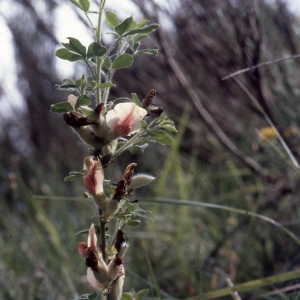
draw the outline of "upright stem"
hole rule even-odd
[[[102,210],[100,209],[98,209],[99,218],[100,234],[100,247],[103,259],[106,263],[106,249],[105,232],[105,227],[106,223],[103,218],[102,214]]]
[[[96,33],[96,41],[101,44],[101,38],[102,22],[102,18],[105,4],[106,0],[101,0],[99,6],[99,10],[98,23]],[[102,61],[101,57],[97,57],[96,60],[96,80],[97,84],[100,84],[101,82],[101,74],[103,59]],[[101,96],[101,89],[97,89],[97,102],[99,105],[102,101]]]

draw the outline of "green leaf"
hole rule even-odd
[[[127,53],[123,54],[122,54],[116,58],[112,65],[112,69],[118,69],[130,67],[133,63],[133,56]]]
[[[139,226],[141,222],[140,220],[131,220],[129,221],[128,221],[127,225],[132,226]]]
[[[93,121],[97,121],[97,119],[98,119],[96,114],[95,111],[88,107],[81,107],[81,109],[89,120]]]
[[[132,98],[133,101],[137,106],[142,107],[142,104],[139,99],[136,93],[133,93],[131,94]]]
[[[131,42],[128,44],[130,44],[130,48],[131,48],[133,52],[136,52],[140,46],[140,43],[138,42],[134,42],[132,39]]]
[[[91,100],[85,95],[82,95],[78,97],[76,105],[76,108],[80,106],[86,105],[90,105],[91,104]]]
[[[64,60],[68,60],[68,61],[72,62],[80,60],[82,60],[82,57],[79,55],[71,52],[64,48],[60,48],[62,49],[58,49],[55,54],[56,56]]]
[[[166,134],[165,137],[161,138],[155,138],[155,140],[159,143],[163,145],[171,145],[173,143],[173,139],[170,135]]]
[[[145,129],[146,130],[148,126],[147,122],[143,120],[141,121],[142,129]]]
[[[152,137],[159,143],[163,145],[169,145],[173,143],[173,138],[164,131],[162,130],[155,130],[149,129],[151,130],[147,130],[148,134]]]
[[[106,47],[100,45],[100,43],[96,42],[94,42],[90,44],[88,48],[87,57],[88,59],[92,57],[99,57],[103,56],[106,52],[107,51]]]
[[[87,81],[87,85],[93,88],[93,89],[97,86],[97,82],[95,81]]]
[[[83,176],[83,174],[84,176],[83,171],[73,171],[69,172],[69,175],[74,175]]]
[[[140,21],[136,24],[137,29],[138,28],[140,28],[146,25],[149,21],[150,20],[144,19]]]
[[[60,90],[64,90],[71,91],[77,90],[77,86],[73,83],[66,83],[68,82],[64,83],[60,85],[59,84],[55,85],[56,88]]]
[[[145,144],[139,145],[135,145],[129,148],[129,150],[132,154],[136,155],[139,154],[144,153],[145,149],[148,145],[146,142]]]
[[[153,219],[149,218],[151,217],[146,216],[146,212],[142,213],[135,211],[134,214],[135,216],[140,218],[145,219],[151,222],[153,222]]]
[[[115,27],[115,30],[119,36],[122,36],[123,34],[124,33],[130,29],[131,29],[134,24],[134,21],[132,17],[128,17],[130,18],[126,18],[122,23]]]
[[[116,85],[111,82],[107,82],[99,84],[95,87],[98,88],[102,88],[115,87]]]
[[[145,290],[140,290],[140,291],[136,293],[135,298],[135,300],[140,300],[145,296],[147,295],[149,291],[148,289],[143,289]]]
[[[166,132],[162,130],[149,129],[148,131],[147,129],[148,134],[155,139],[158,139],[156,138],[160,139],[164,138],[166,136]]]
[[[63,113],[68,112],[73,110],[73,108],[69,102],[62,102],[60,103],[59,103],[51,105],[50,111],[52,112],[59,113]]]
[[[108,11],[105,12],[106,22],[107,22],[109,26],[113,27],[113,28],[119,25],[120,23],[117,16],[114,12]]]
[[[64,178],[64,181],[71,181],[76,179],[84,177],[83,176],[83,174],[79,174],[81,175],[70,175]]]
[[[138,42],[148,37],[148,35],[138,35],[138,36],[134,38],[134,41]]]
[[[71,79],[65,78],[67,79],[63,79],[63,82],[70,83],[74,83]]]
[[[155,31],[160,27],[159,24],[151,24],[151,25],[141,28],[137,28],[129,31],[123,35],[124,37],[129,35],[138,34],[149,34]]]
[[[70,49],[68,50],[70,50],[81,55],[81,56],[85,58],[86,56],[86,47],[82,45],[80,41],[74,38],[70,37],[68,37],[69,41]]]
[[[103,65],[105,68],[110,69],[111,67],[111,61],[109,57],[107,57],[104,61]]]
[[[130,293],[123,293],[121,299],[122,300],[133,300],[134,299],[132,294]]]
[[[161,125],[160,127],[168,131],[173,132],[177,132],[177,130],[175,126],[173,125],[167,124],[165,125]]]
[[[79,3],[82,8],[83,11],[86,12],[89,10],[90,4],[89,0],[78,0]]]
[[[145,54],[157,56],[158,54],[158,50],[160,49],[156,46],[153,47],[148,49],[146,49],[140,50],[134,53],[136,54],[134,55]]]

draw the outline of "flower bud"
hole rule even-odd
[[[100,193],[96,195],[93,197],[94,201],[98,207],[102,210],[105,210],[108,200],[106,194],[104,192],[100,192]]]
[[[102,256],[101,252],[97,251],[98,264],[97,268],[93,269],[92,270],[95,277],[97,281],[103,284],[107,282],[108,278],[108,268],[102,257]]]
[[[130,190],[138,188],[145,185],[149,184],[155,180],[157,178],[153,176],[148,174],[135,174],[137,175],[133,176],[131,181],[127,189]]]
[[[125,270],[123,265],[120,266],[119,275],[116,280],[112,281],[109,291],[109,299],[112,300],[117,300],[121,299],[122,294],[123,290],[124,281],[125,277]]]
[[[119,274],[120,268],[123,263],[123,259],[122,259],[117,256],[115,256],[114,259],[111,260],[108,266],[108,279],[111,280],[115,280]]]
[[[111,215],[112,215],[117,212],[117,211],[119,207],[119,203],[116,199],[112,198],[107,202],[105,210],[105,218],[107,218]]]

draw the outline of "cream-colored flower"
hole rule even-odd
[[[117,136],[129,136],[137,132],[141,127],[141,123],[142,119],[146,116],[147,112],[146,110],[140,107],[135,104],[130,102],[120,103],[115,106],[114,109],[109,111],[106,116],[106,122],[111,131]]]

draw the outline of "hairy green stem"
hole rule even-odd
[[[122,146],[113,154],[111,160],[115,159],[117,156],[127,149],[132,146],[133,142],[134,141],[139,137],[145,133],[143,129],[142,131],[138,132],[135,136]]]

